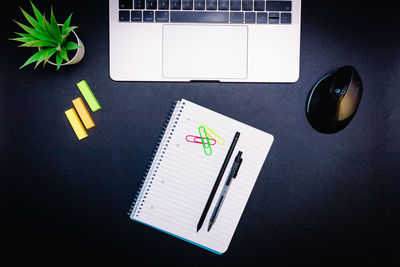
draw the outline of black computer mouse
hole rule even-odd
[[[340,68],[336,71],[325,76],[316,83],[312,89],[307,99],[306,110],[307,119],[314,129],[322,133],[335,133],[346,127],[350,122],[354,116],[358,108],[361,99],[363,88],[361,79],[355,68],[351,66],[345,66]]]

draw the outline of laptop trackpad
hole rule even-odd
[[[179,78],[195,80],[208,79],[243,79],[247,78],[247,26],[239,25],[163,25],[163,78]]]

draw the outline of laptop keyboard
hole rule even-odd
[[[146,23],[166,23],[170,22],[175,23],[235,23],[268,24],[291,24],[292,20],[292,1],[239,0],[119,0],[119,22]]]

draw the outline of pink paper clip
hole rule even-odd
[[[202,144],[201,137],[197,136],[189,135],[186,136],[186,141],[193,143]],[[216,140],[214,139],[209,139],[210,143],[210,145],[214,145],[216,144]],[[204,140],[206,139],[204,138],[203,138]]]

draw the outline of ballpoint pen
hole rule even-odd
[[[214,198],[214,196],[218,188],[223,175],[230,159],[235,147],[240,135],[240,132],[236,132],[224,161],[222,165],[219,173],[213,187],[206,204],[204,208],[197,226],[197,232],[200,230],[207,214],[210,206]]]
[[[217,218],[219,212],[226,196],[229,189],[232,178],[236,178],[239,169],[242,162],[242,158],[241,157],[242,153],[243,152],[239,151],[235,159],[231,170],[229,174],[226,182],[221,192],[220,196],[212,214],[210,220],[208,228],[209,232],[212,226],[215,222]]]

